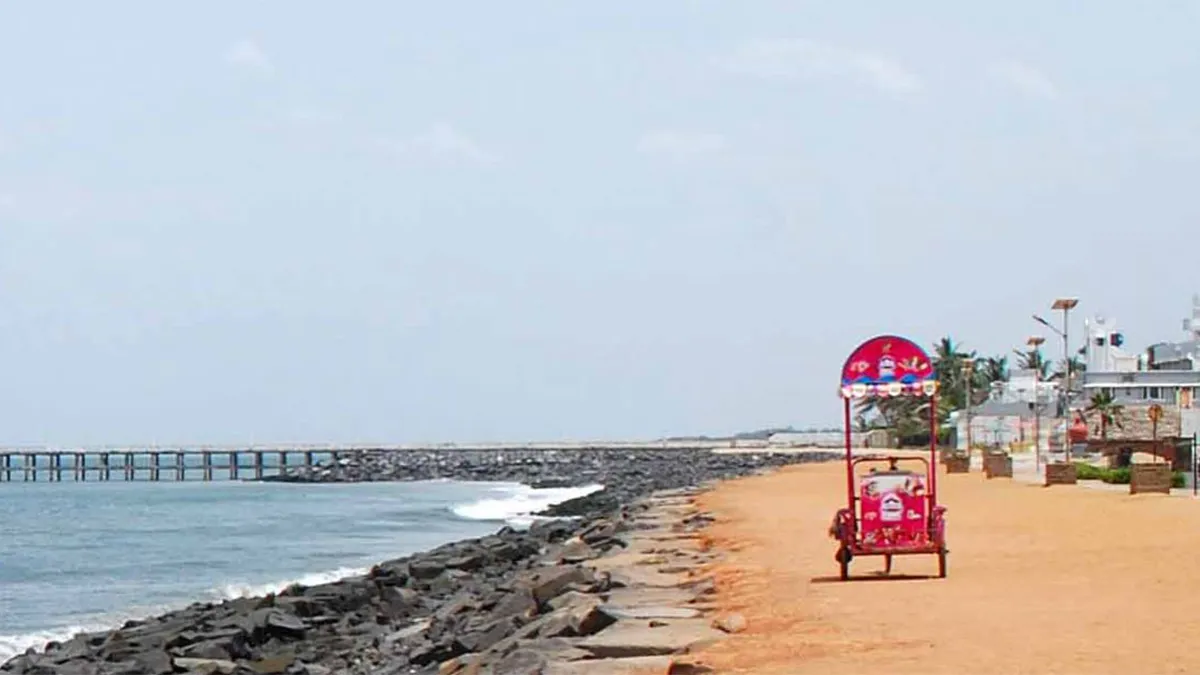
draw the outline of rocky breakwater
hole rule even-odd
[[[613,510],[651,492],[698,485],[708,481],[736,477],[789,464],[836,459],[839,453],[820,451],[801,453],[716,453],[706,448],[689,449],[635,450],[591,449],[488,452],[455,450],[431,451],[367,451],[350,454],[334,462],[313,467],[290,469],[286,475],[268,477],[263,480],[285,482],[348,482],[425,480],[440,479],[523,483],[535,487],[570,487],[599,484],[605,487],[602,491],[551,508],[546,515],[561,516],[580,516]]]
[[[689,512],[689,490],[626,502],[623,507],[599,513],[609,501],[582,499],[566,507],[586,517],[540,521],[524,532],[505,527],[492,535],[445,545],[431,551],[381,563],[363,575],[315,586],[293,586],[268,596],[194,605],[152,619],[129,621],[116,630],[83,634],[10,659],[0,672],[27,675],[165,675],[169,673],[327,675],[398,675],[405,673],[544,675],[597,674],[666,664],[674,672],[703,672],[674,661],[695,645],[724,635],[702,612],[712,584],[696,574],[694,568],[711,558],[693,532],[707,522],[703,515]],[[646,468],[601,469],[607,480],[623,475],[630,482],[617,490],[621,495],[662,482],[701,482],[773,466],[767,456],[729,457],[735,461],[710,465],[702,458],[670,453],[673,477],[649,477]],[[734,631],[738,623],[717,623]]]

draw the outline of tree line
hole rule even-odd
[[[966,351],[948,335],[935,344],[931,356],[939,384],[936,417],[939,434],[949,434],[946,426],[951,412],[967,407],[969,391],[971,407],[979,405],[988,399],[996,385],[1009,380],[1009,360],[1007,355],[981,356],[973,350]],[[889,428],[901,444],[929,442],[929,398],[903,396],[863,399],[856,404],[855,419],[857,429]],[[1057,364],[1047,361],[1041,350],[1031,348],[1015,352],[1017,369],[1037,371],[1042,379],[1061,378],[1066,364],[1060,360]],[[1084,365],[1078,357],[1072,357],[1071,364],[1072,373],[1083,373]],[[965,367],[969,360],[973,367]]]

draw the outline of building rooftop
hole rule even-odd
[[[1152,363],[1158,363],[1181,360],[1189,357],[1194,362],[1200,354],[1200,340],[1191,340],[1186,342],[1164,343],[1152,344],[1148,349]]]
[[[988,400],[981,404],[972,408],[971,411],[972,416],[1014,417],[1019,416],[1026,416],[1031,414],[1030,403],[1023,401],[1010,401]],[[1045,409],[1047,407],[1044,402],[1041,408]]]

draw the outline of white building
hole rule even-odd
[[[1185,320],[1186,338],[1183,342],[1163,342],[1152,345],[1142,354],[1131,354],[1122,349],[1123,337],[1113,322],[1100,318],[1088,323],[1088,341],[1085,349],[1087,369],[1082,378],[1082,397],[1073,402],[1073,407],[1086,406],[1093,394],[1109,393],[1117,404],[1155,403],[1178,406],[1186,411],[1192,409],[1200,392],[1200,371],[1197,367],[1197,359],[1200,355],[1200,295],[1193,298],[1193,319]]]
[[[1032,370],[1011,370],[1008,381],[995,384],[988,400],[972,409],[970,415],[970,436],[972,445],[1002,448],[1010,447],[1015,444],[1033,444],[1035,429],[1041,440],[1040,447],[1046,448],[1051,435],[1052,417],[1058,394],[1058,382],[1043,380]],[[955,445],[959,450],[967,448],[967,415],[957,410],[949,420],[955,431]],[[1038,404],[1036,421],[1034,403]]]

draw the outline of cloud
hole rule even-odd
[[[727,144],[726,139],[721,134],[675,130],[655,130],[643,134],[638,141],[636,147],[637,151],[642,153],[677,156],[690,156],[717,152],[725,148]]]
[[[6,211],[11,210],[16,207],[17,201],[16,197],[14,194],[6,192],[0,192],[0,211]]]
[[[887,93],[904,94],[918,91],[923,87],[920,78],[894,60],[875,53],[848,49],[817,41],[794,38],[755,39],[742,45],[721,62],[728,72],[772,81],[791,82],[807,79],[856,79]]]
[[[269,77],[275,73],[275,69],[270,59],[257,43],[248,39],[244,39],[235,43],[228,48],[224,55],[225,62],[236,68],[259,75]]]
[[[462,132],[447,123],[441,122],[434,124],[431,128],[408,139],[399,142],[388,139],[378,141],[379,145],[392,152],[406,156],[418,155],[443,163],[476,166],[490,166],[499,162],[499,157],[488,151]]]
[[[1026,95],[1051,99],[1058,98],[1060,92],[1058,87],[1046,74],[1035,68],[1021,63],[1008,61],[994,64],[989,69],[991,76],[1000,80],[1015,88]]]

